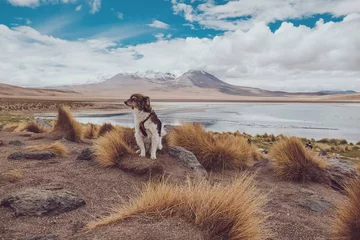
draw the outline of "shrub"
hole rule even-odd
[[[346,192],[349,198],[344,202],[337,208],[337,212],[336,217],[333,223],[333,234],[332,239],[339,239],[356,240],[360,239],[360,220],[359,222],[360,216],[360,179],[357,179],[350,182],[346,188]]]
[[[100,136],[104,136],[107,132],[111,131],[115,128],[114,127],[112,124],[108,123],[104,123],[100,128],[99,133],[98,135]]]
[[[17,182],[24,178],[24,175],[22,171],[18,169],[14,169],[7,172],[0,174],[0,183],[3,182],[8,182],[12,183]]]
[[[343,145],[345,144],[348,144],[347,140],[343,139],[342,139],[338,142]]]
[[[12,124],[7,124],[3,129],[3,131],[8,132],[12,132],[17,128],[19,127],[19,123],[10,123]]]
[[[52,132],[57,133],[63,134],[65,138],[69,140],[70,141],[77,142],[81,142],[83,139],[83,128],[81,124],[74,119],[71,113],[69,108],[65,106],[61,106],[58,110],[58,114],[56,122]]]
[[[119,161],[121,161],[121,158],[133,153],[132,149],[124,139],[124,131],[119,130],[117,129],[113,129],[97,140],[95,144],[95,154],[97,162],[102,166],[107,167],[116,166]]]
[[[29,122],[31,123],[20,123],[16,129],[14,129],[14,132],[21,132],[25,131],[35,133],[45,133],[50,131],[50,129],[42,126],[37,123],[33,122]]]
[[[358,145],[359,145],[360,147],[360,141],[355,144]]]
[[[87,139],[94,139],[98,138],[100,129],[100,127],[101,126],[97,125],[91,123],[87,125],[84,132],[84,138]]]
[[[52,152],[55,156],[60,157],[66,157],[68,153],[67,149],[66,148],[61,142],[58,141],[53,144],[49,145],[37,145],[25,147],[31,151],[48,151]]]
[[[320,143],[330,143],[330,139],[328,138],[324,138],[318,141]]]
[[[135,137],[135,129],[133,128],[117,126],[115,127],[117,131],[121,131],[122,133],[123,139],[127,145],[131,147],[134,150],[139,147],[138,146]]]
[[[318,182],[325,182],[329,179],[327,179],[325,170],[327,166],[326,163],[317,158],[315,152],[306,149],[300,139],[295,137],[291,137],[280,141],[274,144],[270,150],[270,156],[272,160],[277,175],[285,179],[300,182],[305,182],[309,181]]]
[[[260,214],[265,198],[256,187],[252,177],[244,176],[235,180],[229,184],[223,184],[217,183],[213,185],[203,182],[195,184],[190,182],[186,185],[172,185],[168,183],[152,184],[148,184],[144,190],[139,196],[123,206],[114,214],[87,225],[89,229],[119,222],[128,219],[132,216],[158,219],[169,218],[181,219],[200,228],[202,231],[206,232],[210,235],[210,239],[246,239],[259,240],[269,237],[267,227],[265,223],[266,216]]]
[[[253,161],[252,155],[255,150],[244,138],[226,134],[213,135],[205,131],[203,127],[199,124],[185,124],[180,126],[176,126],[171,129],[167,136],[167,141],[170,146],[180,146],[194,153],[194,154],[202,165],[208,170],[223,169],[244,169],[251,165]]]

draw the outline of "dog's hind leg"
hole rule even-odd
[[[162,143],[162,137],[159,137],[158,140],[158,145],[157,149],[160,150],[164,149],[163,148]]]
[[[135,138],[138,146],[140,149],[140,157],[145,157],[146,155],[146,153],[144,141],[142,136],[139,135],[141,134],[135,134]]]

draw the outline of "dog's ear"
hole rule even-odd
[[[143,107],[144,111],[149,112],[151,111],[150,98],[148,97],[144,97],[143,102]]]

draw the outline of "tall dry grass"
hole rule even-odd
[[[179,126],[172,127],[166,138],[167,143],[171,146],[180,146],[194,153],[194,154],[202,165],[208,170],[225,169],[244,169],[252,165],[254,156],[254,151],[256,151],[244,138],[227,134],[214,134],[205,131],[202,125],[189,123]]]
[[[84,138],[87,139],[94,139],[98,138],[100,129],[100,126],[95,124],[90,123],[85,127],[84,134]]]
[[[337,239],[356,240],[360,239],[360,178],[354,180],[346,187],[346,191],[348,199],[339,206],[337,210],[336,217],[333,223],[332,228],[332,239]]]
[[[63,134],[66,139],[70,141],[77,142],[81,142],[83,139],[83,128],[81,124],[74,119],[70,111],[69,107],[65,106],[60,106],[58,110],[58,114],[56,122],[52,131],[54,133],[58,133]]]
[[[40,125],[39,124],[34,122],[29,122],[31,123],[23,122],[25,123],[21,123],[12,131],[17,132],[21,132],[25,131],[35,133],[45,133],[50,131],[50,128],[45,127]]]
[[[108,132],[112,131],[114,128],[114,126],[110,123],[104,123],[104,124],[100,126],[100,130],[99,131],[98,136],[103,136]]]
[[[67,148],[60,142],[58,141],[50,145],[35,145],[26,147],[26,149],[30,150],[31,151],[49,151],[53,153],[56,157],[67,157],[68,153],[68,152]]]
[[[9,123],[11,124],[6,124],[3,129],[3,131],[8,132],[12,132],[17,128],[19,127],[19,123]]]
[[[207,182],[193,183],[190,182],[186,185],[173,185],[165,182],[158,184],[149,183],[140,195],[123,206],[115,213],[109,216],[94,222],[90,223],[86,226],[90,229],[110,224],[114,224],[127,219],[133,216],[158,219],[165,218],[179,218],[198,227],[203,231],[209,234],[212,239],[228,239],[232,240],[239,239],[260,240],[270,236],[265,223],[267,215],[263,214],[261,209],[266,199],[255,186],[253,177],[245,175],[228,184],[217,183],[213,185]]]
[[[295,137],[285,138],[279,141],[272,146],[269,153],[270,157],[271,157],[274,168],[277,175],[285,179],[294,181],[299,182],[305,182],[309,181],[316,182],[326,182],[328,181],[326,173],[327,164],[316,156],[316,153],[310,150],[306,149],[304,145],[301,140]]]
[[[133,149],[131,147],[126,141],[124,135],[124,131],[118,129],[114,129],[108,132],[103,136],[98,138],[95,144],[94,151],[96,157],[96,161],[102,166],[107,167],[116,166],[119,161],[124,157],[128,155],[133,153]]]

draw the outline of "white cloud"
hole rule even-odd
[[[350,14],[341,22],[336,23],[319,21],[315,28],[311,29],[305,26],[295,27],[290,23],[283,23],[277,32],[272,33],[264,22],[257,23],[246,32],[240,30],[228,32],[223,35],[212,38],[204,38],[168,39],[162,34],[156,42],[134,46],[124,47],[119,46],[108,37],[111,33],[96,37],[92,40],[69,41],[43,35],[32,28],[23,26],[11,29],[0,24],[0,81],[10,84],[33,85],[42,85],[80,83],[102,77],[109,77],[120,72],[155,70],[179,74],[191,69],[203,69],[226,81],[239,85],[257,87],[274,90],[303,91],[326,89],[352,89],[360,91],[360,54],[354,54],[360,51],[360,32],[353,29],[360,29],[360,14]],[[140,60],[137,56],[143,56]]]
[[[32,24],[32,23],[28,18],[27,20],[26,18],[25,23],[28,25]]]
[[[78,5],[75,10],[76,11],[81,11],[82,7],[82,3],[81,5]]]
[[[185,4],[182,0],[172,0],[174,14],[183,15],[186,20],[190,22],[196,22],[206,28],[234,31],[238,29],[247,30],[259,22],[269,23],[275,20],[281,20],[299,18],[316,14],[330,13],[336,16],[346,15],[352,13],[360,13],[360,5],[358,0],[320,0],[306,1],[284,0],[238,0],[228,1],[223,4],[215,4],[214,1],[210,0],[197,6],[195,9],[190,5]]]
[[[54,4],[65,3],[63,4],[72,3],[76,3],[76,0],[7,0],[11,5],[15,6],[24,7],[28,7],[35,8],[41,5],[46,4]]]
[[[163,33],[159,33],[154,35],[157,39],[158,40],[163,40],[164,38],[164,34]]]
[[[91,14],[95,14],[96,12],[100,11],[101,7],[101,0],[90,0],[89,3],[89,4],[91,8],[90,12]]]
[[[148,24],[148,26],[153,28],[168,29],[169,27],[169,25],[161,21],[157,20],[152,20],[154,21],[150,24]]]
[[[123,13],[119,12],[117,12],[117,15],[118,19],[123,20],[124,18],[124,17]]]

